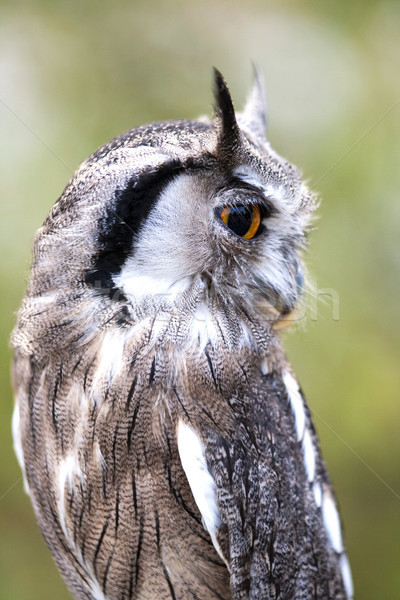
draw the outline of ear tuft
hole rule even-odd
[[[229,89],[221,73],[214,67],[214,92],[215,102],[216,124],[219,130],[218,151],[223,156],[231,154],[239,144],[240,138],[240,133],[236,118],[233,104]]]
[[[265,141],[266,137],[266,133],[267,117],[265,89],[263,78],[257,67],[253,64],[254,79],[252,89],[249,96],[244,110],[240,116],[240,122],[246,127],[258,138]]]

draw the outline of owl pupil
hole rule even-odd
[[[256,236],[260,229],[262,211],[259,205],[254,204],[250,206],[241,205],[229,206],[225,206],[220,215],[221,219],[230,230],[240,237],[247,239],[251,239]]]
[[[242,205],[238,205],[231,208],[229,212],[228,219],[226,224],[233,232],[242,237],[245,235],[251,226],[253,217],[252,210],[247,207]]]

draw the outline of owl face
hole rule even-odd
[[[215,74],[216,115],[213,121],[159,123],[129,131],[104,146],[82,164],[37,235],[33,271],[27,301],[46,313],[46,328],[35,337],[44,348],[56,342],[89,341],[108,319],[135,322],[152,314],[162,321],[162,316],[178,313],[182,321],[192,321],[192,330],[184,329],[191,340],[198,339],[211,313],[225,316],[233,310],[243,324],[233,342],[238,344],[247,331],[246,319],[265,330],[294,309],[303,290],[299,252],[304,245],[305,233],[314,205],[313,198],[302,182],[298,171],[273,151],[264,137],[265,119],[262,87],[258,78],[243,113],[236,115],[227,87],[220,73]],[[60,307],[64,307],[64,322],[59,323]],[[47,326],[54,308],[54,327]],[[232,322],[228,327],[232,341]]]
[[[291,217],[283,200],[284,192],[267,183],[255,170],[243,165],[231,173],[224,172],[215,160],[211,158],[198,169],[193,167],[175,175],[162,189],[153,208],[132,241],[127,258],[118,273],[113,276],[113,284],[135,303],[148,295],[154,296],[161,305],[170,303],[178,295],[190,289],[194,281],[202,282],[206,294],[210,294],[223,302],[227,295],[235,302],[252,305],[256,302],[267,302],[283,312],[292,309],[297,299],[296,277],[299,268],[296,256],[300,232],[291,231]]]

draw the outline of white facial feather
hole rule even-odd
[[[114,278],[115,284],[135,299],[148,295],[164,296],[168,302],[168,296],[173,300],[188,288],[194,275],[202,271],[209,256],[209,250],[206,244],[198,246],[202,236],[193,236],[193,226],[204,227],[207,221],[207,204],[202,194],[203,186],[198,177],[184,174],[178,176],[167,185],[134,242],[132,256],[128,258],[119,275]],[[190,204],[187,198],[191,198]]]
[[[261,180],[259,175],[247,165],[242,165],[233,171],[233,175],[245,183],[249,184],[261,190],[265,198],[273,201],[278,207],[284,200],[285,196],[283,187],[277,187],[271,184],[266,183]]]
[[[160,300],[163,304],[172,305],[178,296],[189,288],[191,283],[191,279],[186,277],[176,280],[166,277],[148,274],[147,265],[144,268],[133,261],[123,269],[119,275],[114,278],[115,285],[121,289],[133,304],[138,300],[148,297]]]

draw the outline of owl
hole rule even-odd
[[[348,599],[353,597],[350,569],[344,547],[338,511],[309,410],[280,343],[278,332],[302,302],[303,282],[301,255],[316,202],[296,168],[280,157],[267,143],[263,85],[257,74],[244,110],[236,115],[227,83],[215,70],[215,116],[211,119],[154,123],[127,131],[96,151],[79,167],[35,237],[32,272],[12,339],[14,350],[13,377],[16,401],[12,424],[16,451],[41,532],[73,597],[84,600],[265,600]]]

